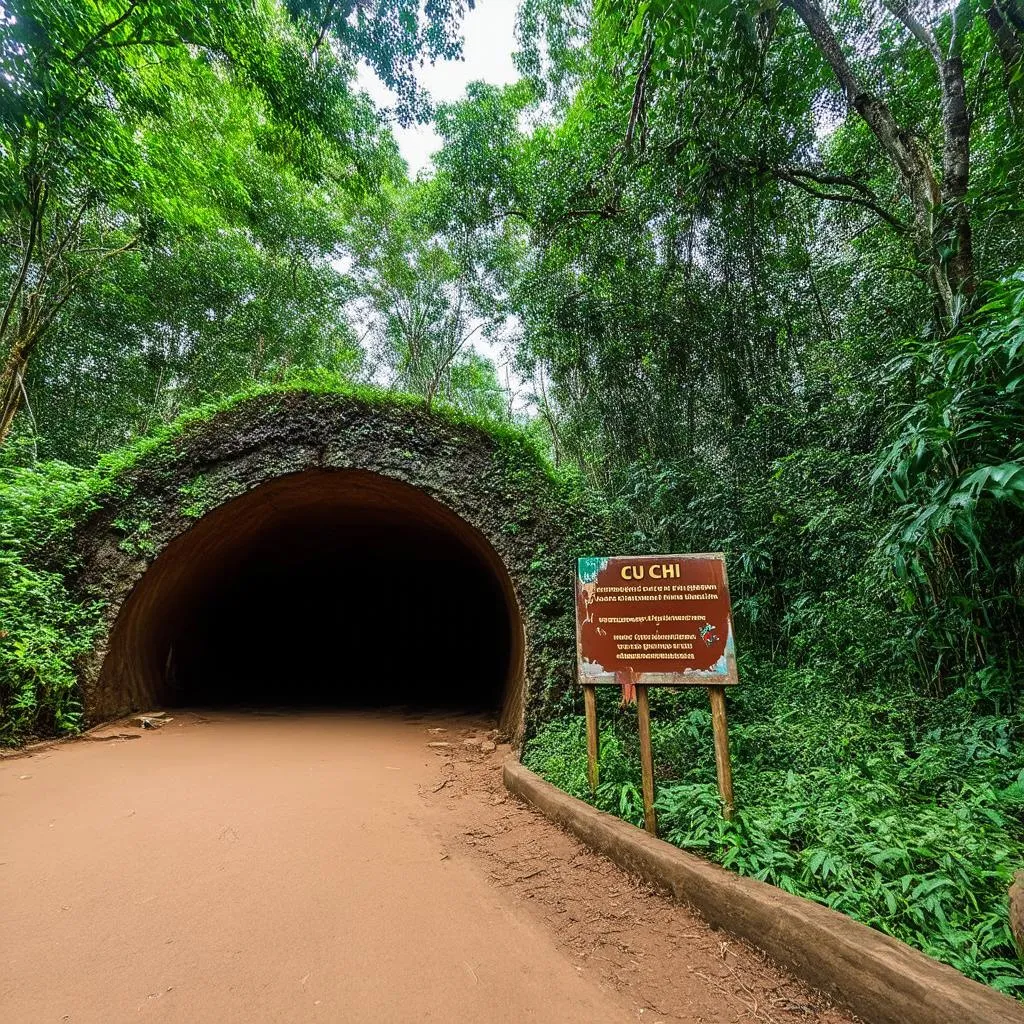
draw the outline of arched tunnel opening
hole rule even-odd
[[[206,514],[165,548],[137,584],[118,616],[98,684],[102,703],[110,706],[357,707],[398,706],[495,713],[510,732],[521,713],[524,647],[522,621],[508,572],[482,533],[417,488],[381,476],[354,470],[316,470],[279,477]]]

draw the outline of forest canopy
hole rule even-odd
[[[1024,609],[1024,12],[1021,0],[568,0],[520,0],[514,48],[518,82],[470,84],[461,100],[437,104],[417,82],[423,64],[459,58],[469,0],[237,0],[209,7],[175,0],[28,0],[0,10],[0,229],[6,290],[0,298],[0,739],[75,727],[73,660],[85,640],[57,576],[33,567],[27,553],[61,531],[55,496],[79,486],[98,456],[237,391],[303,379],[380,386],[523,431],[613,510],[624,550],[727,552],[743,683],[733,696],[739,813],[731,824],[717,817],[707,709],[693,695],[661,694],[654,706],[661,812],[671,841],[854,915],[1010,993],[1024,987],[1006,916],[1006,885],[1024,861],[1024,762],[1019,686]],[[609,706],[598,805],[636,821],[640,815],[632,711]],[[525,761],[571,791],[587,797],[578,707],[568,706],[527,745]],[[430,167],[412,177],[395,141],[393,126],[432,123],[441,141]],[[396,99],[381,110],[358,85],[358,67],[372,68]]]

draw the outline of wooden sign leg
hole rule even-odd
[[[729,748],[725,696],[725,686],[712,686],[708,688],[711,706],[716,765],[719,791],[723,804],[723,815],[726,820],[732,820],[734,805],[733,789]]]
[[[595,795],[598,785],[598,731],[596,701],[596,687],[592,685],[583,685],[585,710],[588,768],[588,777],[591,793]]]
[[[642,774],[642,788],[645,828],[651,834],[657,837],[657,825],[654,804],[655,793],[653,771],[653,757],[650,730],[650,718],[647,685],[638,684],[636,689]]]

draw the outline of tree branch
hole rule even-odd
[[[88,54],[98,48],[101,41],[121,25],[126,22],[140,5],[140,0],[132,0],[126,10],[111,22],[103,26],[93,38],[76,54],[68,60],[71,65],[76,64]]]
[[[937,65],[942,63],[943,59],[942,52],[934,33],[911,12],[907,0],[883,0],[884,5],[911,33],[930,53]]]
[[[773,167],[770,172],[780,179],[796,186],[808,194],[820,199],[859,205],[872,212],[900,233],[905,233],[910,229],[907,224],[881,206],[873,191],[861,182],[843,175],[833,175],[814,172],[807,169],[788,167]],[[840,185],[855,189],[857,194],[834,192],[818,189],[813,185]]]
[[[645,50],[637,80],[635,86],[624,144],[627,151],[631,149],[635,131],[636,125],[643,112],[645,101],[646,84],[649,73],[653,50],[653,36],[648,32]]]
[[[858,112],[902,177],[913,211],[912,233],[917,253],[931,268],[940,315],[952,322],[957,309],[956,294],[974,292],[971,226],[965,198],[969,167],[969,123],[967,119],[962,58],[957,53],[947,60],[936,49],[933,34],[906,11],[906,0],[883,0],[921,41],[938,62],[942,91],[944,142],[944,165],[943,188],[939,186],[928,150],[913,133],[900,125],[886,102],[866,89],[853,70],[819,0],[781,0],[796,12],[836,75],[851,107]],[[955,252],[948,260],[943,252],[951,234],[955,237]]]
[[[315,62],[320,48],[328,32],[331,17],[337,4],[337,0],[329,0],[315,41],[310,52],[310,60]]]
[[[47,194],[44,185],[30,185],[30,199],[31,221],[29,229],[29,237],[17,276],[16,276],[0,322],[0,343],[6,335],[14,309],[22,293],[26,281],[29,268],[41,234],[41,222],[44,214]]]

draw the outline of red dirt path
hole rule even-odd
[[[267,715],[176,713],[159,731],[106,730],[140,739],[58,744],[0,764],[0,1020],[14,1024],[112,1024],[143,1020],[218,1024],[280,1022],[619,1022],[850,1021],[750,950],[712,931],[689,911],[645,890],[529,809],[505,797],[499,780],[504,747],[487,755],[462,741],[485,732],[488,722],[347,714]]]

